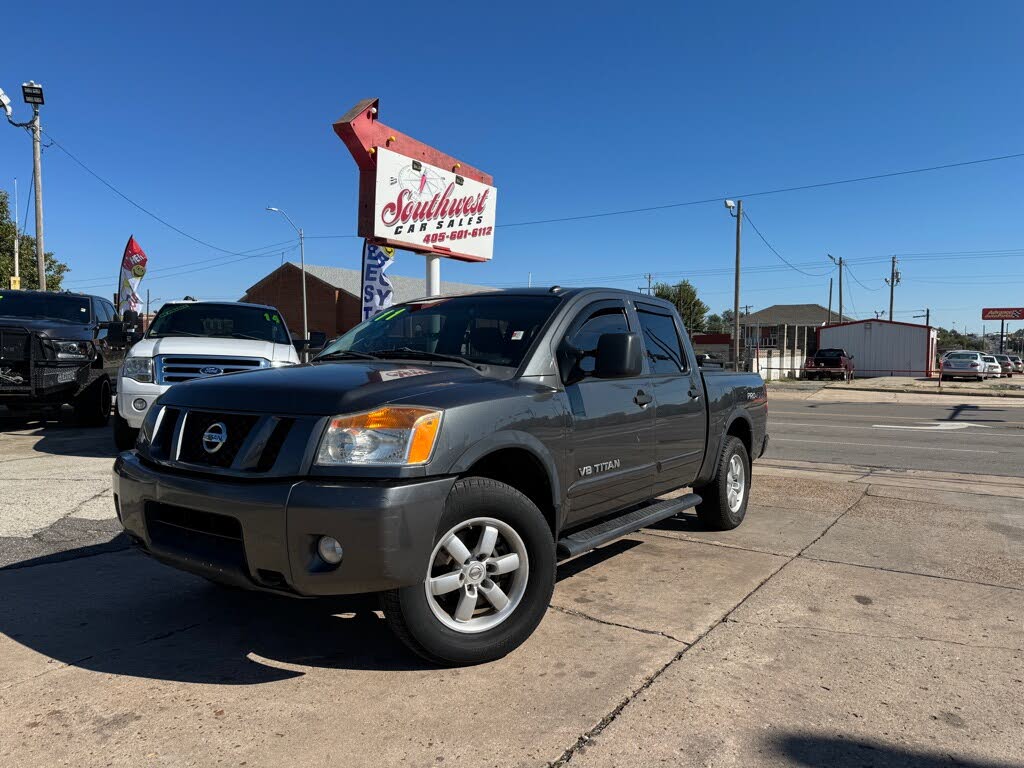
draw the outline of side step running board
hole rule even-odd
[[[596,548],[622,536],[675,515],[687,509],[693,508],[703,500],[699,495],[691,493],[674,499],[661,501],[598,523],[589,528],[578,530],[559,539],[557,543],[557,555],[563,559],[573,557]]]

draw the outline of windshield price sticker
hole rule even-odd
[[[411,250],[425,251],[425,247],[475,261],[487,261],[492,259],[497,191],[494,187],[380,147],[377,151],[377,168],[374,231],[374,237],[397,244],[407,244]]]

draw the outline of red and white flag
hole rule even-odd
[[[117,311],[120,316],[127,310],[138,312],[141,303],[137,290],[146,270],[148,258],[132,235],[126,245],[120,269]]]

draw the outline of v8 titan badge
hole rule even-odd
[[[414,250],[428,249],[442,254],[447,253],[476,261],[486,261],[492,259],[497,191],[494,187],[400,154],[380,146],[377,150],[377,167],[374,224],[374,238],[399,246],[405,245]]]

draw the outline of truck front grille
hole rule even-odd
[[[244,445],[249,434],[259,418],[257,415],[190,411],[186,415],[180,438],[179,457],[181,461],[225,468],[230,467]],[[220,425],[211,431],[215,434],[223,435],[223,442],[215,442],[204,437],[216,425]]]
[[[157,384],[170,384],[229,373],[253,370],[269,367],[269,362],[263,358],[249,357],[204,356],[198,355],[190,356],[160,355],[155,358],[155,376]]]

